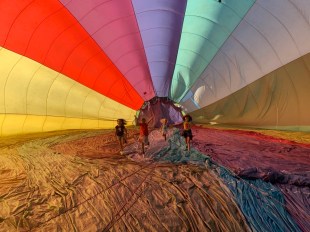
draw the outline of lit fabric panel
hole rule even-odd
[[[219,1],[193,0],[188,0],[179,49],[176,65],[171,85],[170,98],[177,102],[181,101],[181,100],[192,86],[199,78],[201,74],[225,41],[247,12],[255,0],[236,0],[217,2]]]
[[[133,0],[132,2],[134,7],[142,38],[150,70],[153,83],[156,91],[156,95],[160,97],[164,97],[168,96],[169,90],[177,56],[182,28],[186,5],[186,0],[159,0],[155,1]]]
[[[1,118],[0,123],[1,135],[36,132],[65,129],[98,128],[106,128],[116,124],[116,118],[125,118],[131,123],[135,114],[135,111],[96,92],[65,76],[30,59],[0,47],[0,110]]]
[[[13,135],[35,133],[42,132],[46,132],[58,130],[95,129],[109,129],[115,127],[116,121],[114,120],[112,121],[96,119],[91,119],[73,118],[63,117],[47,116],[11,114],[0,114],[1,136],[8,136]],[[131,126],[131,121],[127,124]]]
[[[109,57],[116,66],[140,95],[145,100],[149,100],[155,96],[147,62],[141,37],[132,5],[131,0],[112,0],[114,1],[100,0],[93,1],[77,0],[72,1],[64,0],[60,0],[64,5],[74,16],[89,34]]]
[[[0,2],[0,46],[4,47],[8,49],[37,61],[42,64],[73,79],[90,88],[134,109],[138,109],[142,105],[143,100],[127,80],[80,24],[59,1],[53,0],[39,1],[41,0],[33,1],[27,0],[23,1],[11,0],[4,0]]]
[[[228,113],[227,117],[218,120],[229,122],[255,123],[270,125],[309,125],[309,111],[305,99],[309,99],[309,89],[308,85],[309,69],[308,55],[310,51],[310,27],[308,19],[310,15],[310,4],[306,1],[291,1],[287,0],[277,1],[257,0],[242,21],[223,45],[207,68],[190,90],[191,96],[182,103],[189,112],[203,108],[215,103],[220,107],[218,103],[222,99],[229,98],[231,103],[233,98],[240,118],[236,118],[236,114]],[[250,84],[273,73],[275,80],[269,77],[270,81],[261,81],[255,88]],[[234,93],[245,88],[250,91],[248,94],[236,95]],[[264,108],[267,113],[259,113],[260,121],[256,122],[256,114]],[[244,105],[244,102],[260,102],[255,108],[249,103]],[[258,96],[266,98],[255,100]],[[249,115],[245,117],[244,112]],[[227,109],[222,109],[224,113]],[[281,98],[276,93],[280,94]]]
[[[310,131],[310,110],[309,106],[310,92],[310,52],[308,54],[296,60],[285,65],[253,82],[245,87],[217,101],[191,113],[197,123],[209,123],[230,124],[277,129],[292,130],[299,130]],[[184,105],[189,108],[191,103],[187,101]],[[200,97],[195,95],[192,97],[198,101]]]

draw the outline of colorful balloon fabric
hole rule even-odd
[[[75,128],[103,128],[111,127],[110,121],[119,117],[129,119],[140,109],[144,102],[157,97],[168,97],[173,101],[180,104],[185,112],[193,112],[195,118],[202,123],[233,123],[278,128],[309,128],[309,108],[305,100],[310,98],[309,68],[310,34],[308,17],[309,9],[308,1],[298,1],[234,0],[230,1],[202,0],[161,0],[157,1],[131,0],[96,1],[80,0],[67,0],[27,1],[1,0],[1,31],[0,37],[1,75],[1,135]]]
[[[310,132],[310,0],[95,0],[0,0],[0,136],[12,138],[33,133],[56,132],[67,130],[113,129],[118,118],[126,119],[128,127],[135,123],[134,117],[140,113],[139,120],[143,117],[154,118],[152,125],[159,128],[161,118],[167,118],[169,124],[182,123],[182,112],[191,115],[196,125],[236,125],[240,127]],[[223,192],[219,193],[217,203],[226,202],[222,214],[234,225],[229,229],[229,223],[221,222],[216,226],[221,214],[214,218],[200,215],[198,228],[206,227],[211,231],[229,230],[234,231],[310,231],[309,174],[309,146],[304,144],[289,144],[288,148],[279,148],[273,143],[268,148],[275,146],[276,152],[281,154],[293,151],[300,169],[292,169],[285,161],[283,167],[265,163],[247,167],[247,162],[235,164],[233,159],[238,159],[238,153],[231,154],[231,161],[226,156],[225,149],[212,157],[215,146],[209,151],[208,137],[196,143],[197,150],[189,157],[179,148],[184,145],[178,130],[174,130],[168,145],[153,153],[157,163],[167,162],[171,165],[203,165],[207,170],[201,171],[204,178],[214,177],[215,192],[223,186]],[[18,229],[15,219],[7,223],[8,213],[0,211],[0,225],[5,222],[8,230],[12,224]],[[176,197],[170,199],[166,194],[162,202],[177,202],[175,207],[187,209]],[[7,171],[5,162],[13,164],[9,156],[3,156],[0,167]],[[78,169],[81,174],[92,172],[69,163],[70,170]],[[194,194],[200,194],[204,200],[210,196],[205,192],[206,185]],[[265,157],[267,148],[254,155]],[[203,137],[205,132],[217,133],[197,127]],[[163,167],[153,173],[164,175]],[[163,222],[161,229],[173,230]],[[238,132],[232,130],[230,136],[239,136]],[[184,189],[190,193],[191,187],[185,185]],[[5,194],[0,191],[0,204]],[[112,229],[112,220],[105,229]],[[67,140],[64,149],[72,145]],[[54,146],[53,142],[49,141],[44,145]],[[16,164],[24,162],[15,157]],[[205,204],[212,212],[212,208],[205,200]],[[181,231],[185,227],[172,227]],[[280,155],[279,160],[288,158]],[[0,170],[0,176],[6,172]]]

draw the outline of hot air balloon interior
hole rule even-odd
[[[0,231],[227,231],[310,232],[310,0],[59,0],[0,0]]]

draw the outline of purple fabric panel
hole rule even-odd
[[[306,171],[301,173],[291,173],[285,170],[281,171],[276,170],[271,168],[250,168],[239,171],[238,176],[247,179],[262,179],[267,182],[271,182],[281,189],[282,192],[285,196],[286,207],[296,222],[303,231],[307,231],[307,228],[310,228],[310,222],[309,218],[310,212],[310,203],[309,199],[310,193],[310,173]],[[298,165],[298,163],[295,164]]]
[[[310,227],[310,187],[303,186],[285,185],[277,185],[281,190],[285,196],[286,203],[286,207],[301,229],[303,231],[309,231]]]
[[[97,43],[119,69],[120,71],[138,92],[145,101],[149,100],[155,96],[155,93],[151,78],[149,69],[142,41],[135,15],[132,5],[131,0],[74,0],[76,1],[60,0],[65,6],[74,16]]]
[[[310,151],[310,144],[301,144],[282,139],[272,137],[253,132],[237,130],[224,130],[201,128],[195,128],[193,144],[196,149],[209,156],[216,162],[234,171],[238,176],[248,179],[261,179],[276,185],[280,187],[285,197],[286,205],[287,209],[294,219],[297,224],[306,232],[309,227],[310,206],[309,202],[310,182],[310,161],[309,157]]]
[[[168,124],[174,124],[182,122],[182,116],[181,109],[175,106],[172,101],[166,99],[160,98],[155,98],[157,99],[153,99],[145,104],[141,109],[138,119],[140,122],[142,118],[146,118],[148,122],[148,120],[153,117],[153,121],[148,124],[152,127],[160,127],[161,125],[160,119],[165,118],[168,120]]]
[[[179,45],[186,5],[187,1],[185,0],[158,0],[154,1],[138,0],[132,0],[142,37],[153,83],[156,93],[158,97],[167,97],[169,91],[177,55]]]
[[[177,107],[173,104],[169,104],[169,107],[167,107],[167,103],[163,102],[161,102],[161,107],[164,118],[167,118],[168,120],[168,124],[178,124],[182,122],[183,122],[182,116],[181,109]]]

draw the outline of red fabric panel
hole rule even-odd
[[[139,94],[145,101],[152,99],[155,95],[149,69],[141,36],[132,4],[132,0],[115,0],[111,1],[103,0],[60,0],[63,4],[80,23],[83,27],[117,67]]]
[[[133,109],[139,109],[143,103],[142,99],[136,91],[101,49],[81,26],[78,22],[58,0],[38,0],[34,1],[28,0],[1,0],[0,5],[0,46],[30,58],[81,83],[82,84]]]

